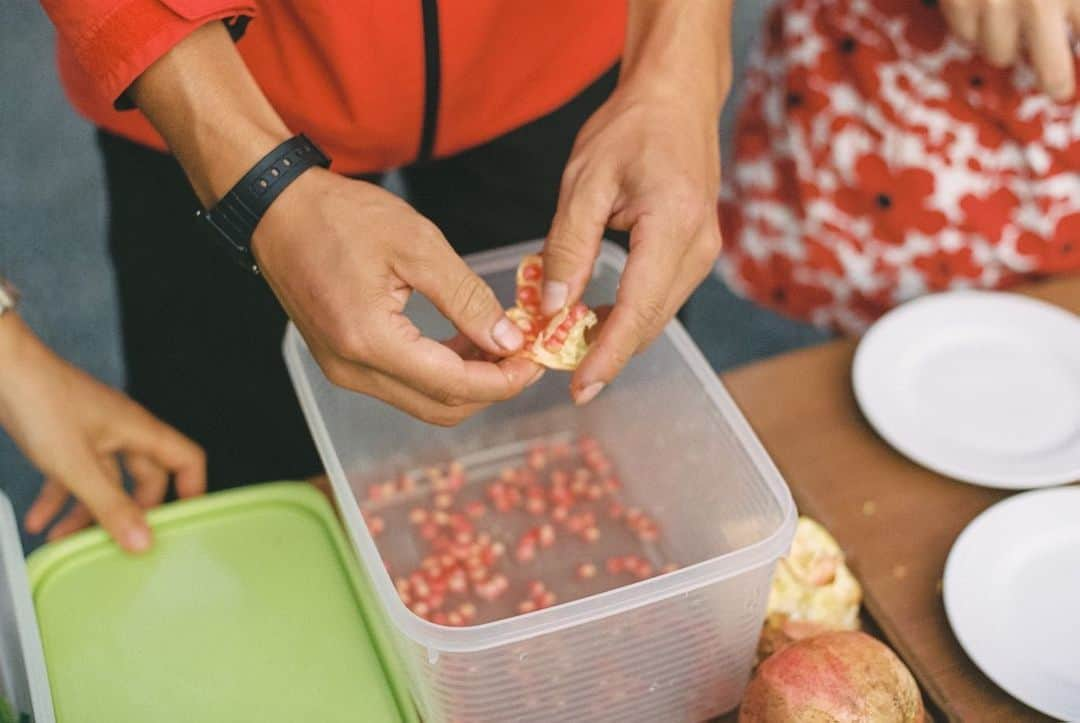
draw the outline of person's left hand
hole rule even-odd
[[[122,394],[101,383],[58,357],[33,335],[18,317],[6,314],[0,321],[0,355],[3,359],[0,381],[0,422],[31,462],[46,475],[44,485],[25,518],[26,529],[33,535],[48,529],[50,541],[85,527],[95,519],[126,551],[139,553],[149,548],[153,539],[141,510],[162,503],[171,480],[181,498],[205,492],[205,455],[199,446]],[[134,480],[133,499],[127,495],[122,486],[121,463]],[[66,515],[56,521],[72,494],[78,501]]]
[[[650,343],[712,269],[722,246],[716,204],[720,175],[720,160],[716,109],[697,101],[692,93],[681,94],[675,90],[645,92],[620,87],[581,129],[562,179],[558,207],[544,250],[543,312],[549,315],[581,296],[592,272],[606,226],[630,232],[630,253],[611,314],[603,324],[595,343],[571,380],[571,393],[578,404],[587,403],[617,376],[633,355]]]

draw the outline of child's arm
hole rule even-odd
[[[62,360],[46,347],[14,312],[0,314],[0,429],[5,429],[28,458],[45,476],[44,487],[26,517],[26,527],[32,534],[42,532],[58,516],[72,494],[80,502],[50,530],[50,539],[75,531],[95,519],[129,552],[142,552],[151,545],[151,534],[141,510],[162,502],[171,478],[181,498],[203,493],[205,486],[205,456],[199,446],[157,419],[133,401]],[[134,500],[125,495],[120,476],[120,460],[135,482]]]
[[[1072,43],[1074,37],[1080,37],[1080,0],[942,0],[941,7],[953,31],[964,40],[977,46],[989,62],[1000,67],[1012,66],[1025,51],[1038,75],[1041,87],[1056,101],[1065,102],[1074,96],[1076,55]]]

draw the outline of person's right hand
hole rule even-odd
[[[1025,50],[1035,70],[1042,89],[1056,101],[1063,102],[1072,98],[1076,87],[1075,54],[1071,38],[1080,37],[1080,0],[942,0],[941,7],[953,32],[966,41],[976,46],[989,62],[999,67],[1012,66]]]
[[[458,257],[436,227],[399,198],[373,184],[355,181],[321,169],[310,169],[286,189],[267,212],[254,233],[253,250],[267,280],[305,340],[324,373],[334,384],[378,398],[428,423],[453,426],[489,404],[515,396],[543,374],[542,367],[524,358],[506,358],[496,363],[466,360],[447,345],[423,336],[402,312],[413,289],[427,297],[467,338],[484,351],[502,358],[519,350],[524,342],[520,330],[508,319],[491,289]]]

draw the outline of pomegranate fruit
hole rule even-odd
[[[921,723],[926,719],[921,696],[912,674],[887,646],[868,635],[855,631],[835,631],[818,635],[790,644],[764,661],[747,688],[739,714],[739,723],[785,723],[808,722],[835,723],[862,723],[868,721],[883,723]]]

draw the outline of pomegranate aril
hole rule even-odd
[[[580,563],[576,569],[576,574],[579,580],[586,580],[594,578],[596,576],[598,571],[596,565],[592,563]]]
[[[569,516],[569,510],[567,506],[560,505],[553,508],[551,512],[551,519],[557,522],[565,522]]]
[[[546,591],[538,597],[537,606],[541,609],[550,607],[555,604],[557,599],[555,593],[551,591]]]
[[[373,537],[379,536],[385,530],[385,524],[383,518],[379,516],[373,516],[366,520],[368,527]]]
[[[409,521],[415,525],[420,525],[428,521],[429,515],[427,510],[423,508],[418,507],[412,509],[409,514]]]
[[[544,594],[547,589],[545,583],[539,580],[533,580],[528,583],[527,587],[528,595],[532,598],[536,598]]]
[[[527,563],[535,560],[536,554],[536,544],[530,541],[525,543],[519,543],[515,551],[515,559],[520,563]]]
[[[555,528],[549,524],[544,524],[537,530],[537,538],[540,546],[545,549],[550,548],[554,545],[556,538]]]
[[[439,534],[438,526],[431,522],[422,524],[420,531],[420,537],[426,541],[433,541]]]
[[[605,568],[608,573],[614,575],[621,573],[625,570],[624,560],[620,557],[613,557],[607,559],[605,563]]]
[[[519,603],[517,609],[519,614],[524,614],[535,611],[537,607],[536,603],[531,600],[524,600]]]
[[[484,516],[487,509],[483,502],[478,500],[469,503],[466,505],[465,510],[467,516],[475,520]]]
[[[581,537],[585,542],[594,543],[600,538],[600,530],[596,527],[588,527],[581,531]]]
[[[440,625],[447,625],[448,621],[448,617],[445,613],[441,612],[436,612],[431,615],[431,622]]]
[[[427,603],[422,600],[415,602],[411,609],[417,615],[423,618],[427,618],[431,612],[430,607]]]
[[[467,602],[460,604],[458,611],[459,613],[466,622],[470,622],[476,618],[477,610],[474,604]]]
[[[547,464],[547,454],[543,449],[535,448],[530,450],[527,456],[527,466],[534,470],[539,470],[544,468]]]
[[[447,614],[447,621],[450,626],[460,627],[464,624],[464,620],[460,613],[456,611],[452,611]]]
[[[452,494],[447,492],[443,492],[436,495],[435,496],[433,501],[436,508],[444,510],[449,509],[453,504],[454,499]]]

